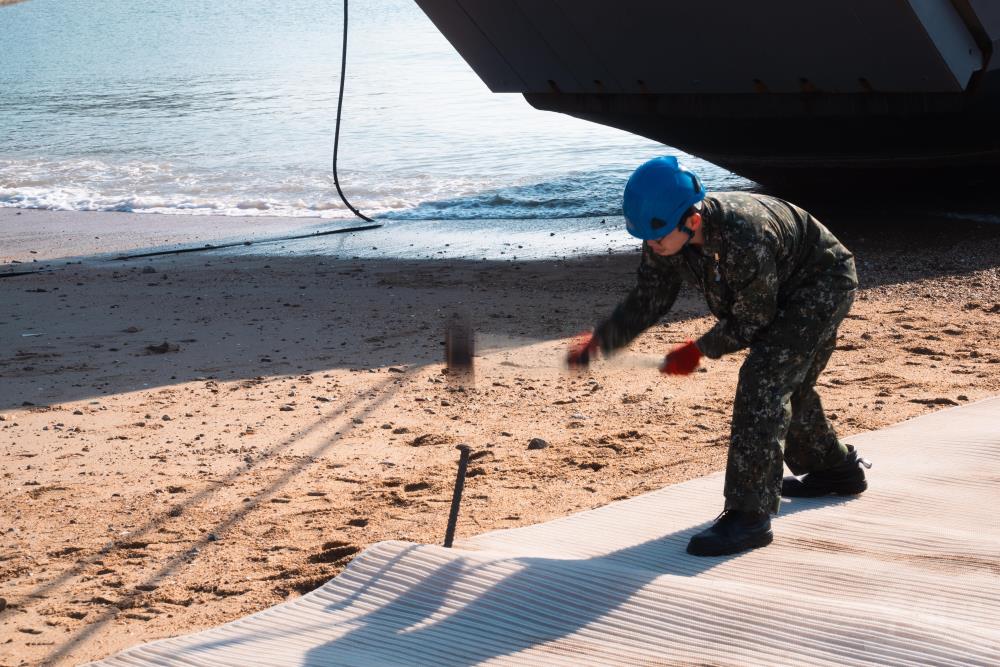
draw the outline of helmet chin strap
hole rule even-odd
[[[687,234],[688,238],[681,247],[683,248],[690,244],[695,236],[695,232],[691,228],[686,225],[686,220],[682,220],[678,225],[678,229]]]

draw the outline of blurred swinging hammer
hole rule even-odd
[[[445,333],[445,351],[447,375],[460,380],[470,379],[473,374],[474,370],[473,358],[475,353],[474,334],[467,318],[463,316],[457,316],[448,323]]]

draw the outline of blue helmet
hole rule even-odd
[[[697,176],[680,165],[674,156],[664,156],[647,161],[636,169],[626,184],[623,199],[623,207],[627,230],[632,235],[643,240],[659,239],[673,231],[679,224],[684,213],[691,207],[705,198],[702,186]]]

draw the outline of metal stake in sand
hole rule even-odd
[[[445,538],[444,547],[450,548],[453,542],[459,511],[466,473],[470,456],[472,449],[469,445],[461,444],[455,448],[461,451],[456,480]]]

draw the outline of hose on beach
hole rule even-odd
[[[356,216],[367,222],[373,222],[372,218],[365,215],[352,205],[346,197],[340,185],[338,173],[338,163],[339,141],[346,69],[348,30],[348,0],[343,0],[344,15],[343,20],[342,56],[336,121],[334,146],[332,162],[332,170],[335,186],[342,201]]]

